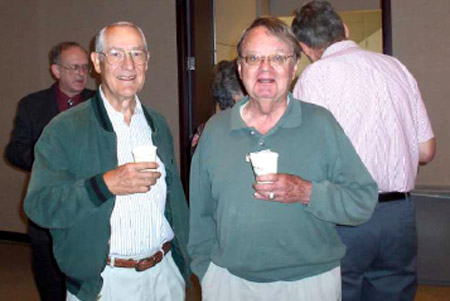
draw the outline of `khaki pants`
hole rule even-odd
[[[281,281],[266,283],[259,283],[248,281],[233,275],[225,269],[218,266],[211,262],[209,267],[205,275],[202,280],[202,293],[204,301],[271,301],[292,301],[296,300],[315,301],[341,301],[341,287],[340,266],[322,274],[295,281]]]
[[[107,266],[101,275],[104,281],[98,300],[105,301],[152,301],[183,301],[185,298],[185,283],[171,255],[170,251],[159,264],[142,272],[138,272],[130,268],[120,268]],[[67,293],[67,301],[81,301],[69,292]]]

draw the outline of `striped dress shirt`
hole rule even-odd
[[[156,252],[164,242],[169,241],[174,237],[174,233],[164,215],[166,199],[166,194],[167,188],[165,180],[165,168],[159,157],[156,158],[159,165],[158,171],[161,172],[161,176],[156,183],[147,193],[139,193],[127,195],[120,195],[116,196],[116,201],[111,218],[110,256],[129,257],[139,258],[148,256]],[[103,93],[101,92],[102,99],[112,124],[117,137],[117,149],[118,165],[122,165],[128,163],[133,162],[132,149],[137,146],[146,145],[153,145],[152,136],[152,132],[145,118],[142,106],[136,95],[136,106],[129,125],[124,121],[124,115],[114,109],[106,99]]]
[[[413,189],[418,167],[418,144],[427,141],[434,136],[428,116],[416,82],[406,67],[393,57],[363,50],[354,41],[341,41],[329,46],[323,54],[322,58],[310,65],[304,70],[296,84],[293,94],[295,98],[322,106],[331,111],[349,137],[362,160],[374,179],[378,184],[380,192],[400,191],[405,192]]]

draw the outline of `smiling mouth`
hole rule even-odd
[[[134,76],[120,76],[116,77],[120,80],[125,81],[131,81],[135,79],[137,77],[133,75]]]

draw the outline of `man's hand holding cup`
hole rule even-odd
[[[109,190],[116,195],[124,195],[136,193],[144,193],[150,190],[151,186],[155,185],[157,180],[161,177],[161,173],[157,169],[159,166],[156,160],[156,147],[152,146],[140,146],[132,149],[133,156],[135,163],[127,163],[107,172],[102,176]]]

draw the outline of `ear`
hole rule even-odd
[[[297,59],[294,63],[293,70],[292,79],[294,79],[296,75],[299,63],[299,59]]]
[[[242,59],[238,59],[237,62],[237,68],[240,79],[242,80]]]
[[[304,43],[303,42],[299,42],[300,48],[301,46],[302,51],[306,56],[311,57],[312,51],[312,49]]]
[[[348,27],[344,22],[343,24],[345,32],[345,38],[348,39],[349,39],[350,35],[350,31]]]
[[[300,45],[302,49],[302,52],[307,56],[311,63],[316,61],[320,59],[323,51],[313,48],[312,48],[301,42],[299,42]]]
[[[100,57],[99,53],[93,52],[92,51],[90,57],[94,67],[95,71],[99,74],[101,73],[100,62]]]
[[[145,68],[144,71],[146,72],[148,69],[149,56],[150,57],[149,55],[145,64]],[[150,56],[150,53],[149,54]]]
[[[56,64],[52,64],[50,68],[51,68],[51,71],[53,75],[56,79],[60,79],[61,75],[61,68],[60,66]]]

